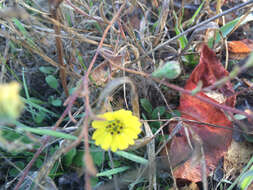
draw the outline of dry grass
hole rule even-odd
[[[40,1],[21,0],[16,3],[1,0],[0,19],[0,57],[1,63],[0,82],[6,82],[16,80],[23,85],[22,95],[26,103],[26,109],[18,121],[24,125],[39,129],[35,135],[26,130],[25,135],[39,145],[21,154],[21,159],[14,158],[12,153],[1,151],[3,162],[8,162],[8,168],[14,168],[18,160],[22,162],[22,167],[16,167],[17,173],[12,175],[8,172],[1,172],[2,178],[0,186],[19,189],[34,182],[36,187],[30,187],[37,189],[62,189],[66,188],[79,189],[90,189],[94,187],[101,189],[117,189],[124,188],[130,184],[129,189],[161,189],[176,188],[175,180],[171,173],[172,167],[167,165],[163,167],[159,153],[161,149],[174,135],[168,137],[164,128],[171,122],[177,120],[176,109],[179,103],[179,93],[193,93],[183,89],[184,82],[198,62],[198,45],[210,39],[211,31],[218,30],[223,27],[225,31],[215,33],[213,43],[213,48],[228,68],[232,67],[228,60],[227,39],[232,38],[234,33],[241,30],[250,35],[239,23],[247,19],[245,15],[250,14],[249,7],[253,5],[251,0],[246,3],[236,3],[230,2],[224,5],[231,9],[221,12],[215,10],[221,6],[222,0],[211,2],[206,1],[203,5],[189,1],[177,2],[153,0],[112,1],[60,0]],[[143,132],[135,146],[129,149],[131,154],[139,157],[128,160],[121,155],[107,153],[95,146],[93,142],[88,141],[92,132],[90,121],[95,118],[97,113],[120,108],[125,108],[133,110],[134,114],[140,117],[144,124]],[[154,78],[151,74],[160,66],[171,60],[176,61],[180,64],[181,75],[175,79],[171,80]],[[112,181],[105,177],[93,177],[99,172],[127,166],[129,171],[125,172],[117,171],[120,176],[114,175]],[[39,130],[44,128],[67,133],[72,137],[50,138]],[[165,113],[161,115],[150,116],[145,107],[152,105],[151,111],[164,109]],[[224,110],[249,116],[242,111],[221,106]],[[229,26],[224,24],[241,16],[241,20]],[[251,22],[247,20],[247,25],[252,31]],[[144,159],[143,163],[137,161],[140,157]],[[238,77],[238,72],[233,74],[233,78]],[[252,80],[252,75],[246,79]],[[151,163],[145,165],[145,160]],[[207,189],[206,182],[203,189]],[[248,93],[253,92],[246,88]],[[239,71],[246,68],[242,66]],[[30,155],[28,160],[25,155]],[[38,158],[42,163],[38,164]]]

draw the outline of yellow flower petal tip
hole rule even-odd
[[[128,148],[129,145],[133,145],[134,141],[134,140],[138,138],[138,135],[141,131],[141,125],[142,125],[138,118],[131,113],[133,112],[126,110],[122,109],[117,111],[111,112],[107,112],[97,116],[105,119],[105,121],[99,120],[101,121],[96,121],[96,120],[92,122],[92,127],[96,129],[92,136],[92,139],[95,140],[95,144],[100,146],[105,150],[111,149],[114,152],[118,150],[122,150]]]
[[[12,83],[4,84],[0,84],[0,117],[4,118],[8,117],[7,118],[15,119],[18,118],[23,108],[23,103],[19,95],[20,85],[16,82],[10,82]]]

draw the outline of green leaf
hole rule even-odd
[[[13,177],[16,177],[19,173],[19,171],[15,168],[11,168],[9,172],[9,175]]]
[[[56,69],[54,67],[46,66],[41,66],[39,69],[42,73],[47,74],[53,74],[54,73]]]
[[[240,180],[239,184],[240,182],[240,186],[242,190],[247,190],[249,186],[253,181],[253,166],[251,166],[251,168],[241,176]]]
[[[16,123],[17,127],[18,125],[17,130],[22,131],[22,130],[25,131],[31,132],[36,134],[52,136],[56,137],[61,138],[72,140],[76,140],[77,138],[77,137],[72,135],[61,132],[56,131],[47,129],[35,128],[33,128],[26,126],[23,124],[16,121]]]
[[[35,164],[37,168],[41,168],[42,164],[43,166],[43,161],[41,159],[37,159],[35,163]]]
[[[87,68],[85,64],[85,60],[84,60],[82,55],[80,51],[77,49],[76,52],[76,56],[80,65],[81,65],[86,72]]]
[[[30,97],[29,100],[30,101],[34,104],[44,105],[48,103],[46,102],[45,102],[39,99],[34,97]]]
[[[235,19],[229,22],[220,28],[220,30],[222,34],[223,37],[225,37],[231,32],[238,22],[239,22],[240,18],[236,18],[238,19]],[[221,39],[220,33],[218,31],[216,34],[216,43],[218,43]]]
[[[182,32],[183,32],[182,22],[181,18],[182,20],[182,17],[178,18],[176,13],[177,12],[173,11],[173,15],[175,20],[176,20],[176,24],[174,28],[177,36],[179,34]],[[186,47],[186,46],[188,42],[187,37],[186,39],[186,35],[182,35],[184,36],[179,37],[178,42],[179,40],[180,48],[183,49]]]
[[[194,22],[196,18],[199,14],[202,9],[202,8],[205,3],[205,2],[204,0],[195,12],[192,17],[192,18],[187,21],[187,26],[191,25],[192,23],[193,25],[193,21]]]
[[[159,106],[155,108],[152,113],[152,119],[158,119],[158,115],[161,116],[163,116],[166,110],[164,106]]]
[[[150,126],[152,130],[153,133],[155,133],[158,128],[161,127],[161,122],[157,121],[152,121],[154,122],[150,122]]]
[[[180,65],[179,62],[175,61],[170,61],[166,63],[161,67],[157,69],[157,70],[152,73],[153,78],[154,77],[161,78],[173,79],[177,78],[180,75],[181,71]]]
[[[91,155],[95,164],[98,166],[101,166],[103,162],[104,158],[103,160],[103,152],[101,151],[93,151],[95,152],[91,152]]]
[[[23,25],[23,23],[21,23],[18,19],[14,18],[12,19],[14,23],[22,34],[25,36],[28,43],[31,47],[36,47],[36,45],[30,36],[28,31],[27,31]]]
[[[77,150],[76,156],[73,158],[73,165],[77,166],[78,167],[83,167],[85,164],[83,160],[84,152],[84,151]]]
[[[51,103],[52,105],[58,107],[62,105],[62,101],[58,98],[51,101]]]
[[[38,124],[42,123],[46,116],[46,113],[44,111],[40,110],[39,111],[36,115],[35,114],[34,121]]]
[[[118,151],[114,153],[129,160],[133,161],[137,163],[144,164],[144,165],[148,164],[148,160],[144,159],[144,158],[133,154],[128,152],[122,151]]]
[[[12,154],[15,154],[19,152],[23,151],[27,149],[31,149],[33,147],[34,143],[25,133],[19,133],[15,130],[11,128],[4,126],[0,126],[0,147],[10,152],[12,152]]]
[[[63,158],[63,162],[65,166],[69,167],[72,163],[74,156],[75,158],[76,152],[77,154],[76,148],[72,148],[69,152],[67,152]]]
[[[129,169],[129,167],[128,166],[124,166],[122,167],[116,168],[109,170],[107,170],[103,172],[98,173],[96,176],[98,177],[105,176],[109,178],[113,175],[119,173],[120,173]]]
[[[141,105],[147,113],[151,114],[153,109],[151,103],[149,102],[150,101],[145,98],[144,98],[140,99],[140,101]]]
[[[24,162],[20,161],[18,161],[14,163],[16,166],[17,168],[12,168],[11,170],[10,168],[9,175],[12,175],[10,176],[15,177],[21,172],[17,169],[18,167],[20,170],[24,169],[25,166]]]
[[[98,152],[96,148],[95,150],[90,152],[94,163],[98,166],[101,166],[104,160],[103,156],[103,152],[99,150]],[[72,163],[76,166],[81,167],[85,165],[84,160],[83,162],[84,151],[77,150],[77,152],[74,158],[73,159]]]
[[[180,48],[183,49],[185,48],[188,42],[187,37],[186,39],[185,35],[182,36],[178,38],[180,44]],[[183,33],[178,29],[180,28],[176,27],[175,28],[176,35],[180,35],[178,34]]]
[[[120,167],[122,163],[120,160],[113,160],[113,166],[112,166],[112,162],[109,162],[108,164],[112,169],[112,167],[116,168],[116,167]]]
[[[49,178],[50,177],[54,179],[56,176],[57,178],[57,171],[59,167],[59,162],[55,162],[55,163],[51,170],[49,174]]]
[[[181,112],[178,110],[173,110],[173,114],[177,117],[181,117]]]
[[[43,112],[49,113],[47,114],[55,117],[59,117],[60,116],[55,113],[39,105],[40,104],[33,103],[33,101],[30,101],[30,97],[29,99],[22,98],[21,96],[21,100],[25,103],[28,104],[28,105],[40,110],[45,111]],[[26,111],[31,111],[29,110],[28,110]]]
[[[237,120],[242,120],[247,118],[245,115],[237,114],[233,116],[235,117],[234,118]]]
[[[16,161],[18,162],[15,162],[16,166],[21,169],[23,169],[25,166],[24,162],[20,161]]]
[[[46,80],[46,81],[51,88],[56,89],[58,88],[59,84],[57,79],[52,75],[48,75],[45,80]]]

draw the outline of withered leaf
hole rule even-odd
[[[186,135],[186,131],[183,127],[177,135],[173,137],[170,147],[169,152],[172,166],[176,167],[173,172],[175,178],[185,179],[194,182],[202,181],[202,167],[200,163],[192,164],[195,159],[193,154],[195,146],[193,136],[191,130],[201,138],[205,155],[206,167],[206,175],[208,176],[216,167],[219,160],[223,157],[231,143],[232,137],[232,124],[223,111],[215,106],[202,101],[193,96],[182,94],[180,98],[180,105],[178,109],[182,112],[182,118],[227,127],[225,128],[212,127],[208,125],[204,125],[189,123],[186,124],[192,129],[187,131],[190,133]],[[204,44],[201,49],[200,58],[200,62],[193,71],[184,88],[188,90],[192,90],[196,88],[198,83],[202,80],[203,88],[208,87],[229,74],[224,68],[217,58],[215,53]],[[216,96],[211,96],[202,91],[197,93],[198,96],[202,96],[217,104],[223,104],[234,107],[236,98],[231,82],[227,82],[219,88],[213,91],[224,98],[223,103],[215,99]],[[188,144],[190,139],[192,145]],[[170,129],[170,132],[173,128],[173,124]]]

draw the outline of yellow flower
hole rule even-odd
[[[92,127],[96,129],[92,136],[92,139],[95,140],[95,144],[100,146],[105,150],[111,149],[114,153],[118,149],[122,150],[127,148],[129,145],[133,145],[134,143],[134,139],[138,139],[138,135],[141,131],[141,123],[137,117],[132,115],[132,113],[133,112],[122,109],[114,112],[107,112],[97,116],[106,120],[102,121],[104,120],[96,120],[92,122]]]
[[[15,119],[17,118],[22,110],[23,106],[23,104],[19,96],[20,85],[16,82],[12,82],[8,84],[0,84],[0,117],[4,118],[5,117]]]

